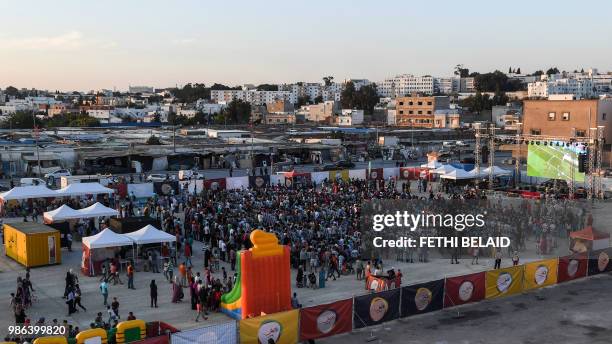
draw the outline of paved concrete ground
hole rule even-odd
[[[595,343],[610,343],[612,339],[612,297],[609,292],[609,287],[612,282],[612,274],[603,274],[531,292],[502,299],[492,300],[406,318],[322,340],[316,343],[365,343],[371,335],[375,336],[371,343],[397,343],[408,344],[425,343],[448,344],[456,343],[467,344],[498,344]],[[463,318],[456,318],[457,310],[461,312]],[[542,301],[536,296],[543,297]]]

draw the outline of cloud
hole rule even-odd
[[[103,40],[84,36],[80,31],[71,31],[66,33],[54,36],[44,36],[32,37],[14,38],[0,37],[0,48],[4,49],[19,50],[65,51],[71,51],[84,48],[107,49],[111,49],[116,47],[117,43],[113,41]]]
[[[197,42],[198,41],[194,38],[183,38],[181,39],[177,39],[173,41],[174,44],[179,45],[190,45]]]

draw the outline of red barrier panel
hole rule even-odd
[[[165,335],[161,336],[159,336],[131,342],[130,344],[169,344],[169,336]]]
[[[585,277],[587,275],[588,263],[589,261],[586,255],[568,255],[570,256],[560,257],[559,259],[558,274],[557,283],[559,283]]]
[[[458,305],[479,301],[485,298],[486,285],[485,284],[485,272],[476,273],[462,276],[447,278],[446,280],[445,287],[444,308],[452,307]]]
[[[311,339],[317,339],[352,331],[352,308],[353,304],[352,299],[348,299],[326,304],[300,309],[300,340],[305,341]]]

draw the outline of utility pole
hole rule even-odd
[[[37,171],[37,175],[40,179],[41,173],[41,169],[39,151],[38,140],[39,132],[37,127],[36,126],[36,115],[37,114],[33,113],[33,128],[35,143],[37,158],[37,163],[38,167]]]

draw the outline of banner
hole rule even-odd
[[[230,321],[222,323],[190,330],[186,330],[174,333],[171,334],[171,344],[191,344],[195,343],[200,344],[235,344],[237,341],[237,326],[235,321]]]
[[[404,287],[402,288],[401,305],[401,312],[400,316],[403,317],[429,312],[442,309],[443,307],[444,286],[445,280],[442,279]]]
[[[556,284],[557,282],[558,258],[554,258],[552,259],[544,260],[527,263],[524,266],[524,282],[523,286],[524,290],[528,290],[535,289]]]
[[[128,192],[131,196],[132,194],[137,198],[147,198],[155,196],[153,184],[151,183],[140,183],[138,184],[128,184],[127,187]]]
[[[226,187],[228,190],[248,188],[249,184],[249,177],[245,176],[241,177],[232,177],[226,178]]]
[[[369,294],[360,296],[354,298],[354,328],[361,328],[378,324],[399,318],[400,290],[399,288],[382,292]]]
[[[318,184],[321,184],[325,179],[329,179],[329,172],[313,172],[312,171],[311,176],[312,181]]]
[[[178,181],[166,181],[162,182],[154,182],[154,192],[158,195],[169,196],[174,194],[177,195],[179,194],[179,185]]]
[[[374,168],[370,170],[366,170],[367,172],[367,179],[370,180],[380,180],[384,178],[383,169],[384,168]]]
[[[486,272],[486,299],[496,298],[513,295],[522,292],[523,274],[524,267],[522,266],[515,266],[501,269],[491,270]]]
[[[245,319],[240,321],[240,344],[255,344],[268,343],[269,339],[273,339],[275,344],[294,344],[298,342],[298,324],[299,310],[293,310],[282,312],[254,318]]]
[[[602,250],[590,251],[589,255],[588,274],[589,276],[599,274],[605,272],[612,271],[612,264],[610,264],[610,258],[612,255],[612,248],[607,248]]]
[[[272,174],[274,175],[270,175],[270,185],[273,186],[280,186],[285,185],[286,179],[284,175],[280,174]]]
[[[305,341],[311,339],[317,339],[352,331],[352,313],[353,299],[348,299],[331,303],[300,309],[300,340]]]
[[[558,275],[557,282],[560,283],[576,279],[585,277],[587,273],[589,260],[588,260],[586,255],[568,255],[570,256],[561,257],[559,258],[558,269]]]
[[[394,167],[390,168],[384,168],[383,171],[383,177],[386,181],[387,180],[391,177],[399,177],[399,168],[397,167]]]
[[[341,179],[345,181],[349,181],[349,170],[336,170],[334,171],[329,171],[329,175],[328,177],[330,181],[334,181],[338,179]]]
[[[204,182],[203,186],[205,189],[214,191],[221,190],[225,190],[226,186],[226,178],[218,178],[216,179],[210,179],[204,180]]]
[[[265,188],[269,186],[270,184],[270,177],[269,175],[266,175],[262,176],[250,176],[249,179],[249,187],[254,188]]]
[[[350,179],[365,180],[366,178],[366,170],[364,169],[358,169],[354,170],[349,170],[349,177]]]
[[[482,300],[485,298],[485,272],[471,274],[457,277],[447,278],[445,284],[445,289],[444,308],[446,308]]]

